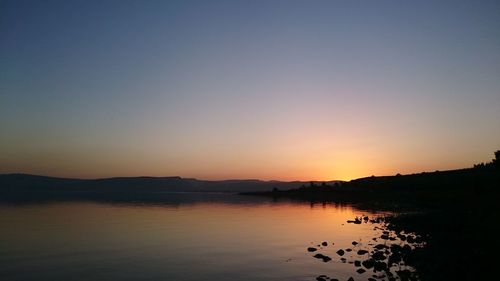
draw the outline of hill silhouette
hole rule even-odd
[[[168,192],[223,192],[238,193],[248,191],[261,191],[270,190],[274,188],[289,189],[297,188],[305,183],[300,181],[286,182],[278,181],[244,180],[226,180],[216,181],[200,180],[175,176],[169,177],[120,177],[97,179],[83,179],[61,178],[27,174],[1,174],[0,179],[0,201],[6,201],[10,200],[21,201],[25,199],[30,201],[38,199],[47,200],[52,198],[63,199],[73,199],[82,198],[91,199],[100,197],[135,200],[140,197],[154,199],[156,194]]]
[[[260,195],[277,197],[287,197],[315,201],[329,200],[338,201],[347,201],[355,203],[365,203],[381,205],[377,207],[390,204],[391,208],[395,205],[402,206],[406,205],[424,207],[442,206],[446,204],[469,204],[471,200],[486,201],[496,197],[500,192],[500,151],[496,151],[495,158],[491,162],[478,164],[471,168],[443,171],[427,172],[405,175],[398,174],[393,176],[373,176],[356,179],[346,182],[325,183],[321,184],[312,183],[287,190],[276,189],[264,192],[245,192],[244,195]]]

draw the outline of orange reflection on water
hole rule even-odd
[[[2,230],[2,246],[0,250],[0,263],[17,273],[28,271],[41,274],[48,274],[65,263],[68,267],[68,274],[73,274],[70,269],[94,264],[108,275],[132,274],[128,270],[147,276],[153,273],[165,278],[174,278],[178,280],[192,280],[204,277],[210,279],[236,278],[240,280],[301,279],[318,273],[335,271],[337,275],[348,274],[352,269],[347,265],[334,261],[326,264],[311,258],[311,254],[306,252],[307,247],[325,241],[336,244],[321,251],[334,257],[336,249],[352,246],[350,241],[369,240],[374,232],[369,225],[352,225],[344,222],[364,213],[349,206],[326,204],[310,204],[287,202],[232,203],[223,201],[219,202],[201,202],[190,204],[126,204],[64,203],[21,206],[0,207],[0,226]],[[194,269],[187,279],[180,273]],[[123,268],[131,267],[130,262],[133,267],[123,272]]]

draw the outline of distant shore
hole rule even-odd
[[[458,204],[464,200],[487,199],[493,194],[497,194],[500,186],[500,169],[494,166],[489,166],[447,171],[428,172],[406,175],[384,176],[374,176],[357,179],[347,182],[340,182],[333,184],[319,184],[312,183],[296,188],[284,190],[277,188],[268,191],[242,192],[242,195],[268,196],[277,198],[284,197],[314,201],[344,201],[376,204],[403,205],[415,205],[419,207],[437,207],[449,204]]]

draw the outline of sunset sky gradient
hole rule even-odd
[[[88,178],[118,176],[177,176],[205,179],[249,178],[287,180],[329,180],[470,167],[475,163],[489,161],[500,147],[500,1],[226,1],[90,1],[0,1],[0,173],[22,172],[55,176]]]

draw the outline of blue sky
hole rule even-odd
[[[457,168],[488,160],[500,146],[500,3],[493,1],[90,1],[1,1],[0,11],[0,172],[23,172],[76,177],[99,177],[123,175],[174,175],[203,178],[325,179],[347,179],[366,175]]]

